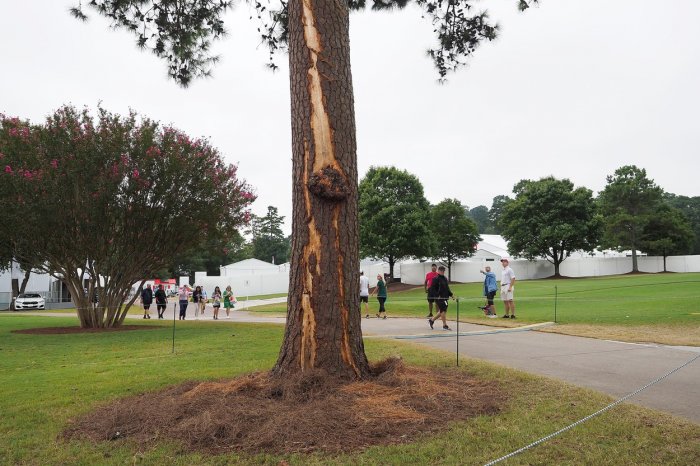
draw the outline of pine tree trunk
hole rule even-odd
[[[359,300],[357,184],[357,169],[353,95],[350,67],[348,3],[328,0],[290,0],[288,5],[293,167],[293,228],[287,320],[284,339],[273,373],[279,376],[318,368],[334,376],[360,378],[369,375],[369,365],[365,355],[360,324]]]
[[[637,251],[636,230],[633,224],[631,229],[632,259],[632,272],[639,272],[638,266]]]

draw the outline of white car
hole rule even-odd
[[[45,299],[40,295],[36,293],[23,293],[18,296],[15,300],[15,310],[36,309],[45,309]]]

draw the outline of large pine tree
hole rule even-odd
[[[366,0],[281,0],[276,8],[253,0],[263,20],[262,35],[271,51],[287,46],[289,55],[292,126],[293,188],[292,247],[287,326],[279,358],[273,372],[278,375],[316,368],[344,377],[363,377],[369,374],[369,366],[364,351],[358,309],[358,261],[357,165],[353,94],[349,47],[349,10],[366,8]],[[185,86],[193,78],[207,74],[215,58],[209,54],[210,42],[224,33],[223,15],[232,2],[220,0],[92,0],[88,3],[113,22],[134,32],[141,47],[147,47],[168,62],[169,75]],[[415,0],[435,28],[438,44],[429,51],[441,78],[461,65],[482,40],[495,39],[497,27],[489,23],[486,12],[472,12],[473,0]],[[403,8],[410,0],[373,0],[372,9]],[[523,10],[538,0],[518,0],[519,9]],[[78,18],[86,17],[79,7],[72,11]]]

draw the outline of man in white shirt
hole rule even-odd
[[[501,298],[504,303],[505,311],[503,318],[515,319],[514,291],[514,287],[516,279],[513,271],[509,266],[509,260],[506,258],[502,258],[501,261],[503,268],[501,279]]]
[[[363,270],[360,273],[360,303],[364,303],[366,318],[369,318],[368,297],[369,299],[369,279],[365,276]]]

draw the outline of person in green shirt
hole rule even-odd
[[[385,304],[387,297],[387,288],[385,283],[381,274],[378,274],[377,277],[378,280],[377,285],[372,292],[372,296],[376,294],[379,304],[379,312],[376,317],[386,319],[386,315]]]
[[[230,311],[234,306],[236,299],[233,293],[230,285],[226,287],[226,289],[223,294],[224,306],[226,313],[227,319],[230,318]]]

